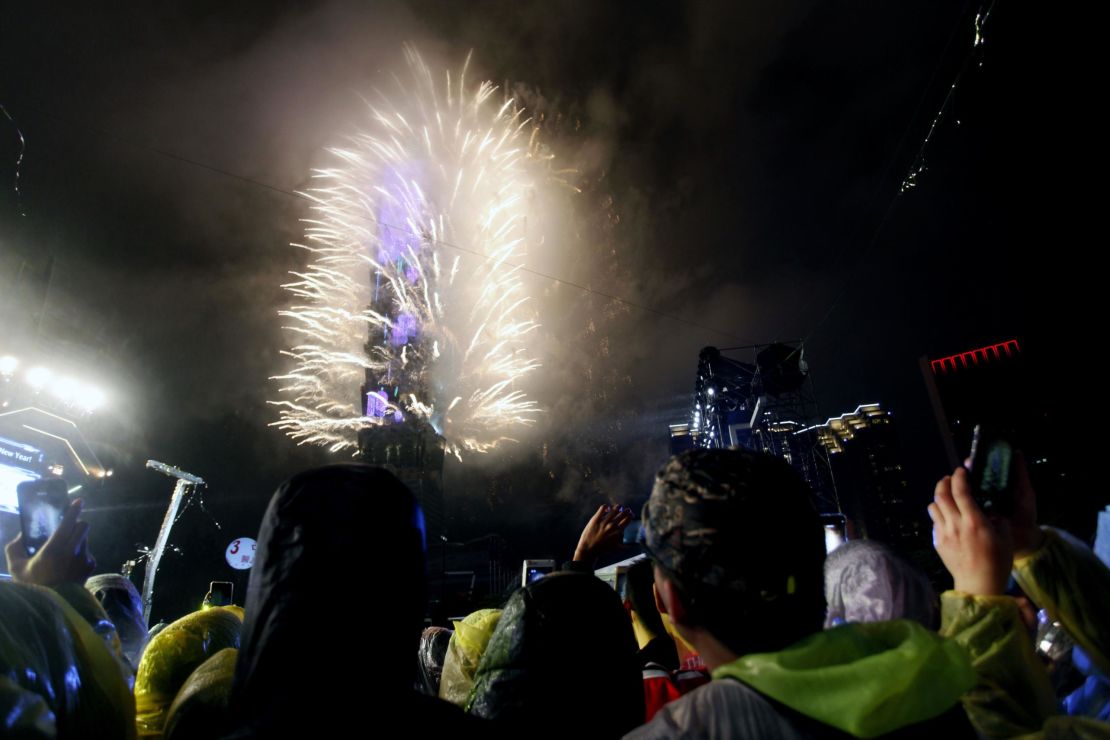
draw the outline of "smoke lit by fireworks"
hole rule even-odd
[[[320,185],[307,193],[314,203],[301,247],[311,253],[311,263],[285,286],[296,303],[281,313],[298,340],[285,354],[294,360],[292,370],[275,378],[281,382],[280,420],[273,423],[299,442],[325,445],[335,452],[355,446],[358,431],[373,425],[428,423],[443,437],[449,452],[487,451],[533,421],[539,410],[518,386],[518,380],[539,366],[525,345],[538,326],[520,278],[527,215],[548,155],[541,155],[534,127],[512,100],[499,99],[491,82],[469,83],[465,64],[460,74],[435,74],[413,49],[405,48],[409,84],[399,82],[394,95],[379,94],[370,104],[364,132],[329,150],[335,165],[313,173]]]

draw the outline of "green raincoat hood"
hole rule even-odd
[[[734,678],[802,714],[858,737],[870,738],[937,716],[950,708],[977,681],[968,655],[961,646],[907,619],[863,624],[849,624],[813,635],[778,653],[750,654],[714,670],[713,679]]]

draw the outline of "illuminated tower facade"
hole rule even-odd
[[[423,389],[404,387],[406,382],[413,383],[412,375],[403,375],[395,360],[387,364],[384,371],[366,370],[365,381],[360,390],[360,400],[365,416],[377,423],[358,432],[360,458],[367,463],[385,466],[397,475],[416,495],[424,511],[428,547],[440,545],[444,529],[444,508],[442,486],[444,447],[440,435],[424,420],[415,416],[407,416],[399,409],[406,393],[415,393],[424,398]],[[383,343],[401,349],[401,358],[423,351],[421,329],[415,317],[410,314],[398,312],[392,286],[378,269],[371,271],[371,310],[389,319],[380,327],[372,328],[364,349],[371,357]],[[407,231],[387,226],[401,219],[402,214],[389,213],[387,208],[380,216],[377,263],[381,265],[391,264],[413,284],[418,280],[417,267],[411,262],[422,254],[422,238]]]

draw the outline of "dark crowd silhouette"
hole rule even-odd
[[[500,604],[439,625],[426,621],[426,550],[423,514],[415,496],[388,469],[360,464],[332,465],[299,473],[277,488],[262,519],[245,603],[204,608],[148,630],[139,593],[128,577],[94,572],[80,500],[72,502],[53,535],[31,556],[20,535],[5,547],[11,580],[0,585],[0,736],[24,738],[484,737],[571,738],[1110,737],[1110,572],[1087,545],[1065,532],[1038,524],[1035,493],[1020,453],[1014,459],[1012,504],[1004,515],[983,513],[964,467],[938,481],[929,509],[936,552],[952,580],[941,593],[917,567],[878,541],[854,539],[827,553],[825,531],[805,482],[780,458],[740,449],[695,449],[663,463],[642,511],[606,504],[586,523],[571,560],[549,575],[523,584]],[[638,518],[642,556],[628,567],[619,592],[594,572]]]

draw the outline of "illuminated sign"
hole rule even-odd
[[[44,458],[44,453],[37,448],[0,437],[0,511],[18,512],[18,500],[16,488],[20,482],[38,479],[41,475],[39,470]]]
[[[1021,352],[1019,342],[1015,339],[938,359],[931,360],[930,364],[934,374],[941,375],[983,365],[1017,356]]]
[[[22,467],[39,464],[43,459],[43,453],[36,448],[0,437],[0,464],[15,465]]]

